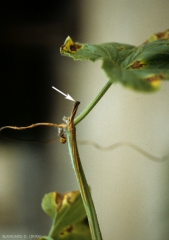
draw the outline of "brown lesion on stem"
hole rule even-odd
[[[77,111],[78,107],[80,103],[81,102],[77,101],[74,103],[74,106],[69,119],[69,124],[74,124],[74,121],[75,115]]]
[[[74,165],[77,176],[78,174],[78,179],[80,187],[80,190],[84,200],[85,204],[87,204],[87,200],[86,191],[84,188],[84,186],[82,180],[82,176],[81,174],[83,170],[82,169],[81,163],[79,158],[78,147],[77,149],[76,132],[76,128],[74,122],[75,115],[77,111],[78,107],[80,103],[81,102],[77,101],[74,104],[74,106],[70,116],[69,120],[67,124],[68,132],[69,130],[71,140],[72,148],[72,152],[74,160]],[[80,169],[81,167],[81,171]],[[87,182],[86,183],[87,185]]]

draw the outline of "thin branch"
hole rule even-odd
[[[85,118],[94,107],[99,101],[110,87],[113,83],[111,78],[104,86],[98,94],[94,99],[84,110],[79,116],[75,118],[74,123],[76,125],[84,118]]]
[[[56,127],[59,128],[65,128],[66,126],[65,124],[61,124],[47,123],[37,123],[33,124],[29,126],[23,127],[9,126],[5,126],[1,128],[0,127],[0,131],[4,130],[5,129],[9,129],[20,130],[24,130],[40,126]]]

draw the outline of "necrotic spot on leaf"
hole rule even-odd
[[[57,207],[58,212],[60,208],[61,208],[63,200],[63,195],[59,193],[56,193],[56,198],[55,199],[57,206]]]
[[[64,44],[61,48],[61,50],[64,54],[64,52],[75,53],[78,49],[82,48],[82,45],[74,42],[73,41],[70,37],[66,37],[68,38],[66,39]]]
[[[66,229],[67,232],[72,232],[73,228],[74,227],[70,225],[70,227],[69,225]]]
[[[76,52],[78,48],[79,50],[81,47],[81,45],[76,43],[75,43],[71,45],[70,44],[70,49],[72,52]]]
[[[133,69],[139,69],[145,65],[145,64],[140,61],[137,61],[135,62],[131,65],[132,70]]]
[[[71,225],[69,226],[68,226],[63,230],[60,232],[61,237],[62,236],[67,235],[67,234],[72,232],[73,230],[73,226]]]
[[[156,34],[158,40],[159,39],[169,39],[169,30],[165,30],[167,31],[161,32]]]
[[[162,78],[163,80],[163,75],[161,74],[157,75],[153,75],[145,79],[149,82],[150,82],[151,85],[156,88],[159,88],[161,81]]]

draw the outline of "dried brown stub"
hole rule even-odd
[[[64,144],[64,142],[65,144],[67,140],[65,136],[60,136],[60,143]]]
[[[67,140],[65,134],[63,130],[63,128],[58,128],[58,133],[60,137],[60,143],[64,144],[64,142],[65,144]]]

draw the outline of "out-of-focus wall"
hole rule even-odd
[[[153,162],[129,147],[125,146],[109,152],[103,152],[96,149],[89,145],[79,147],[81,157],[92,192],[104,240],[110,240],[114,239],[119,240],[162,240],[167,240],[169,237],[169,198],[168,183],[169,161],[162,163]],[[169,82],[163,82],[159,92],[151,94],[146,94],[135,92],[125,88],[118,84],[113,85],[93,110],[77,127],[77,136],[79,140],[92,140],[103,146],[107,146],[122,141],[132,142],[149,153],[156,156],[162,156],[167,153],[169,142],[169,126],[168,122],[169,114]],[[82,21],[81,30],[81,38],[74,41],[93,43],[111,42],[112,41],[138,45],[142,43],[153,33],[166,30],[169,26],[169,2],[165,0],[161,1],[153,0],[148,1],[120,0],[107,0],[103,1],[99,0],[81,1],[81,17]],[[71,69],[66,70],[73,78],[71,82],[67,83],[67,87],[75,99],[81,101],[78,112],[82,111],[96,95],[106,82],[107,78],[100,68],[101,62],[94,63],[85,61],[83,62],[72,62]]]

